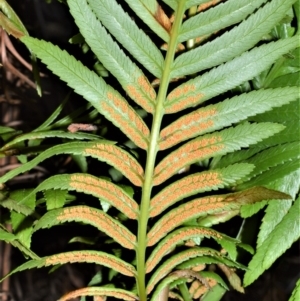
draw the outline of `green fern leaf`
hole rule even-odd
[[[285,200],[280,202],[270,202],[267,207],[265,217],[264,215],[263,221],[260,227],[260,231],[258,235],[257,244],[258,248],[268,237],[268,236],[272,235],[272,232],[278,223],[280,223],[292,205],[292,200]],[[300,168],[297,171],[289,175],[282,178],[279,178],[275,181],[269,184],[268,188],[279,190],[288,194],[294,199],[295,199],[299,191],[300,185]]]
[[[10,214],[11,222],[14,233],[22,244],[28,248],[30,248],[31,242],[32,230],[32,226],[33,222],[32,218],[28,216],[24,216],[23,214],[12,211]],[[18,202],[19,202],[25,197],[30,194],[31,190],[21,189],[23,190],[16,190],[11,192],[10,197],[14,200]],[[27,198],[25,203],[23,204],[33,210],[35,207],[35,197],[36,196],[32,195]]]
[[[286,176],[298,170],[299,170],[299,160],[295,160],[287,161],[286,163],[276,166],[264,172],[251,180],[239,185],[237,185],[236,189],[239,190],[246,189],[250,187],[257,186],[264,186],[269,184],[269,183],[278,179]]]
[[[264,207],[268,204],[267,212],[263,220],[258,237],[257,245],[260,245],[270,234],[274,228],[281,220],[289,209],[292,204],[290,200],[286,200],[278,203],[276,202],[272,202],[264,201],[250,205],[246,205],[242,206],[241,211],[241,217],[245,218],[249,217],[255,214]],[[280,177],[272,183],[264,184],[269,188],[275,189],[290,194],[294,200],[299,189],[300,170],[299,170],[283,177]]]
[[[126,290],[114,288],[102,287],[88,287],[80,289],[79,289],[69,293],[60,298],[58,301],[64,301],[71,300],[78,297],[91,296],[98,297],[96,296],[111,297],[128,301],[138,301],[139,299],[135,294],[130,292]]]
[[[224,28],[239,22],[243,20],[256,9],[267,0],[257,0],[253,1],[245,0],[240,1],[230,0],[224,4],[222,3],[215,7],[207,11],[200,13],[195,16],[190,18],[183,23],[178,39],[179,42],[183,42],[189,39],[193,39],[207,35],[211,34],[220,29],[220,28]]]
[[[34,213],[33,209],[25,205],[21,204],[17,201],[7,196],[0,193],[0,206],[1,206],[10,210],[10,211],[14,211],[18,213],[20,213],[25,216],[28,216]]]
[[[116,77],[128,95],[140,105],[144,109],[148,112],[153,112],[154,108],[154,102],[156,97],[156,93],[141,70],[130,60],[112,39],[98,20],[85,0],[78,0],[74,1],[69,1],[70,10],[81,33],[93,51],[104,66],[108,70]],[[96,7],[98,12],[101,11],[107,19],[108,15],[102,0],[101,5],[98,0]],[[115,7],[112,8],[115,15],[117,11],[113,10],[118,7],[115,2]],[[114,20],[122,20],[115,16]],[[110,1],[110,5],[115,1]],[[129,41],[126,34],[126,40]],[[125,33],[121,33],[122,36]]]
[[[237,181],[243,178],[247,175],[254,169],[254,165],[240,164],[236,164],[223,169],[209,171],[193,174],[173,183],[156,195],[151,201],[150,206],[151,206],[149,216],[152,217],[156,216],[170,206],[186,197],[202,192],[219,189],[233,184]],[[152,184],[156,185],[155,180]]]
[[[178,172],[187,165],[209,158],[222,155],[232,151],[241,149],[243,147],[247,147],[279,132],[285,127],[281,125],[269,123],[251,124],[245,123],[233,128],[226,129],[220,132],[205,135],[188,142],[167,156],[156,166],[154,173],[154,181],[156,185],[160,184],[173,175]]]
[[[296,286],[293,292],[291,297],[290,297],[288,301],[296,301],[300,299],[300,279],[299,279],[296,284]]]
[[[253,203],[267,199],[290,199],[290,196],[284,193],[267,189],[263,187],[255,187],[244,191],[226,195],[210,196],[193,200],[179,206],[163,216],[160,220],[158,220],[147,235],[148,241],[148,246],[152,246],[173,229],[187,221],[212,214],[221,213],[228,211],[236,211],[240,209],[241,205]]]
[[[245,51],[255,46],[261,39],[263,35],[268,34],[275,25],[281,20],[284,13],[287,12],[295,1],[296,0],[289,0],[283,1],[279,0],[275,0],[268,3],[262,8],[243,22],[234,28],[213,41],[203,46],[184,53],[176,59],[172,68],[171,78],[174,78],[198,72],[216,66],[240,55]],[[272,62],[267,63],[267,60],[272,58],[271,52],[268,59],[264,58],[264,48],[258,48],[260,54],[255,51],[242,56],[245,61],[245,66],[252,61],[254,64],[257,59],[264,65],[257,74],[268,68]],[[251,57],[251,53],[255,52],[259,56],[255,57]],[[218,7],[213,8],[207,12],[216,10]],[[219,24],[218,30],[223,29]],[[253,68],[259,68],[261,66],[257,65]],[[274,50],[276,45],[271,45]],[[235,64],[238,64],[238,60],[235,60]],[[237,5],[235,0],[235,2],[235,8]],[[300,45],[296,45],[293,47],[297,47]],[[260,57],[264,60],[260,61]],[[243,67],[242,63],[239,67]],[[231,14],[226,17],[231,17]],[[230,75],[227,72],[227,77]],[[273,62],[277,59],[276,57]],[[251,72],[256,71],[256,69]],[[252,76],[250,79],[256,75]]]
[[[163,0],[163,2],[164,2],[171,8],[175,11],[177,6],[178,2],[177,0]]]
[[[196,110],[191,113],[184,116],[172,123],[161,131],[160,136],[161,141],[160,145],[163,150],[165,145],[173,146],[182,141],[210,132],[217,130],[255,115],[265,111],[268,111],[275,107],[279,107],[287,103],[294,101],[298,97],[299,91],[297,87],[289,87],[287,88],[272,89],[264,90],[254,91],[225,100],[215,105],[210,105]]]
[[[46,201],[47,210],[58,209],[56,208],[61,208],[64,206],[66,199],[66,198],[68,191],[66,190],[48,190],[44,191],[44,196],[46,200]]]
[[[118,41],[121,45],[129,51],[137,61],[138,61],[157,78],[161,78],[164,60],[162,55],[156,46],[146,34],[138,28],[136,24],[115,1],[107,0],[96,1],[92,0],[89,4],[98,18],[102,23]],[[153,4],[157,7],[157,1],[153,1],[152,8]]]
[[[139,18],[155,33],[165,42],[169,42],[170,37],[169,32],[170,28],[170,24],[161,16],[165,16],[164,13],[158,3],[157,3],[155,12],[154,13],[148,10],[148,8],[143,4],[141,0],[135,1],[137,0],[125,0],[126,2]],[[177,7],[177,2],[176,5]]]
[[[17,238],[14,234],[9,232],[5,229],[0,228],[0,241],[3,240],[6,242],[13,242],[11,241],[17,240]]]
[[[22,42],[34,52],[48,67],[52,71],[63,80],[79,94],[85,97],[97,110],[118,127],[138,146],[144,149],[148,148],[149,130],[143,121],[135,111],[119,93],[111,87],[107,85],[103,79],[99,77],[66,52],[61,50],[56,46],[50,43],[29,37],[23,37]]]
[[[183,227],[166,236],[156,247],[148,258],[146,264],[146,271],[147,273],[151,272],[162,259],[165,255],[169,253],[172,249],[184,241],[189,240],[193,238],[202,238],[204,237],[209,238],[211,237],[218,241],[226,240],[226,237],[222,234],[214,230],[208,228],[200,227]]]
[[[247,270],[247,267],[224,256],[225,255],[219,256],[218,257],[215,253],[214,256],[203,256],[190,259],[182,263],[177,266],[178,269],[191,269],[194,267],[203,265],[216,264],[224,264],[230,267],[245,270]]]
[[[292,160],[296,160],[300,158],[299,149],[299,141],[291,143],[280,145],[280,147],[276,146],[263,151],[246,161],[247,163],[254,164],[256,167],[252,173],[251,173],[249,178],[255,177],[259,174],[276,166]]]
[[[142,168],[135,158],[117,146],[112,142],[102,140],[95,142],[74,142],[62,144],[48,149],[34,159],[0,177],[0,183],[3,183],[11,179],[17,175],[25,172],[31,169],[44,160],[52,156],[60,154],[75,154],[92,157],[112,165],[121,172],[134,184],[141,187],[144,172]]]
[[[48,212],[35,224],[34,231],[36,231],[42,228],[51,227],[58,224],[66,222],[74,221],[83,222],[94,226],[101,231],[107,234],[124,247],[130,249],[134,249],[136,242],[136,237],[126,228],[122,224],[116,220],[112,218],[107,214],[100,210],[86,206],[75,206],[61,209],[56,209]]]
[[[17,272],[18,272],[38,267],[43,267],[61,264],[70,263],[84,263],[82,262],[90,263],[94,263],[111,268],[122,274],[132,277],[136,274],[136,272],[133,266],[114,256],[103,252],[95,251],[88,251],[75,251],[57,254],[29,261],[23,264],[12,271],[1,280],[2,281],[6,278]]]
[[[207,5],[208,7],[210,6],[223,0],[208,1],[206,0],[186,0],[185,3],[185,8],[187,9],[193,6],[198,5],[202,5],[200,4]]]
[[[299,215],[300,198],[298,198],[293,205],[287,214],[282,220],[276,227],[273,232],[264,242],[258,249],[256,253],[249,264],[249,269],[246,273],[244,279],[244,283],[246,286],[249,285],[262,274],[265,270],[269,268],[273,262],[287,250],[292,244],[295,241],[300,238]]]
[[[215,68],[199,77],[190,80],[176,88],[168,95],[166,104],[165,105],[165,112],[168,114],[177,112],[189,107],[195,106],[209,99],[234,88],[257,75],[266,69],[276,60],[281,56],[291,50],[297,47],[299,42],[297,36],[257,47],[226,63]],[[178,77],[179,73],[171,76],[174,77]]]
[[[173,256],[169,259],[164,262],[153,274],[150,279],[147,285],[147,293],[149,294],[153,289],[156,284],[163,278],[172,271],[174,267],[175,267],[181,263],[188,260],[188,259],[203,256],[222,257],[221,253],[209,248],[190,248],[190,249],[180,252]]]
[[[78,173],[79,174],[65,175],[58,175],[51,177],[47,179],[38,186],[32,193],[36,193],[40,191],[52,189],[66,189],[70,191],[75,190],[79,192],[83,192],[87,194],[90,194],[112,205],[123,213],[127,216],[132,219],[137,219],[138,206],[136,202],[127,194],[124,191],[124,190],[112,183],[106,180],[98,178],[88,174]]]

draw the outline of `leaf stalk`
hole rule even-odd
[[[177,39],[182,22],[184,11],[185,13],[185,4],[186,0],[181,0],[179,3],[173,26],[170,33],[171,36],[164,64],[164,68],[158,93],[155,110],[153,118],[151,133],[146,163],[144,182],[142,188],[142,196],[140,208],[140,213],[138,221],[138,231],[136,251],[137,265],[137,284],[140,301],[146,301],[147,297],[145,281],[145,256],[147,245],[147,228],[149,216],[149,210],[151,195],[153,184],[153,174],[158,148],[159,135],[163,116],[164,114],[164,102],[166,98],[170,80],[171,69],[174,59],[176,49],[178,43]]]

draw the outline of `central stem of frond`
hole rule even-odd
[[[170,80],[170,74],[177,46],[177,39],[185,10],[185,4],[186,0],[179,1],[177,9],[175,13],[175,19],[170,34],[170,39],[165,60],[156,103],[151,132],[149,145],[147,153],[147,158],[145,170],[145,177],[142,189],[142,196],[140,208],[140,213],[138,221],[138,231],[136,252],[137,264],[137,284],[140,301],[147,301],[147,296],[145,279],[146,269],[145,262],[146,262],[147,234],[147,228],[149,216],[149,211],[151,196],[154,167],[158,150],[159,136],[162,120],[164,113],[164,103],[166,98]]]

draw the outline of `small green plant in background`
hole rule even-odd
[[[165,300],[174,299],[188,301],[201,298],[205,301],[220,300],[229,285],[241,292],[258,277],[299,238],[299,139],[297,126],[299,93],[298,85],[299,67],[299,1],[291,0],[239,0],[217,1],[195,0],[166,0],[159,2],[152,0],[68,0],[67,4],[83,39],[101,64],[102,76],[91,70],[65,51],[50,43],[30,37],[5,1],[1,1],[1,24],[7,32],[14,35],[57,76],[84,98],[96,109],[89,115],[92,124],[98,112],[125,134],[128,139],[126,143],[108,140],[96,135],[81,132],[88,124],[72,124],[70,132],[54,129],[73,122],[84,110],[55,122],[63,106],[59,107],[43,125],[31,133],[18,135],[12,129],[2,128],[2,135],[6,143],[1,149],[2,155],[16,154],[23,155],[30,151],[30,143],[39,143],[46,138],[57,137],[76,141],[62,143],[43,150],[32,160],[23,159],[24,164],[0,178],[1,183],[5,183],[21,173],[27,172],[46,159],[59,154],[70,154],[81,167],[82,172],[52,176],[33,189],[11,192],[2,191],[0,204],[10,210],[10,221],[16,231],[10,233],[1,225],[0,238],[19,248],[30,260],[9,274],[36,267],[61,265],[70,262],[88,262],[107,267],[100,273],[109,273],[111,281],[94,284],[63,296],[60,301],[79,297],[93,296],[95,301],[111,297],[123,300]],[[36,231],[71,221],[92,225],[108,236],[104,244],[116,246],[114,253],[105,250],[84,250],[61,253],[41,258],[30,250],[31,235]],[[257,239],[256,251],[247,268],[237,261],[241,248],[253,253],[253,247],[242,243],[243,235],[242,226],[236,239],[214,230],[213,226],[240,214],[245,219],[265,207],[265,213]],[[111,166],[127,179],[126,186],[116,180],[89,174],[85,157],[92,157]],[[71,205],[73,191],[94,196],[100,200],[98,208],[85,203]],[[45,205],[42,210],[36,207],[37,197],[42,192]],[[204,238],[215,240],[219,246],[207,247]],[[246,270],[243,285],[235,269]],[[300,290],[299,282],[290,300],[297,300]],[[120,90],[110,85],[111,77],[117,80]],[[210,265],[217,265],[220,270],[212,271]],[[18,232],[20,223],[27,225]]]

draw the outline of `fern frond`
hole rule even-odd
[[[124,247],[130,249],[134,249],[136,242],[136,237],[124,226],[118,221],[102,211],[97,209],[86,206],[74,206],[60,209],[55,209],[48,212],[35,224],[34,231],[44,228],[49,228],[55,225],[62,223],[74,221],[82,222],[88,224],[92,225],[101,231],[107,234]]]
[[[214,230],[208,228],[202,227],[183,227],[174,231],[168,235],[157,245],[148,258],[146,264],[146,272],[148,273],[152,271],[155,267],[162,259],[165,255],[172,251],[176,246],[185,241],[189,240],[193,238],[198,238],[202,239],[204,237],[209,238],[213,238],[218,241],[229,239],[222,234]],[[234,242],[237,243],[237,241]]]
[[[227,99],[217,104],[204,107],[185,115],[169,125],[160,132],[160,143],[161,149],[165,149],[164,145],[168,145],[172,146],[178,143],[191,138],[226,127],[245,119],[250,116],[254,116],[263,112],[268,111],[275,107],[280,107],[285,104],[295,101],[298,97],[299,93],[299,89],[296,87],[290,87],[286,88],[271,89],[254,91]]]
[[[260,46],[248,51],[228,62],[215,68],[199,77],[193,79],[186,82],[175,89],[168,95],[165,109],[167,114],[178,112],[186,108],[198,105],[209,99],[236,87],[237,86],[252,78],[269,67],[274,61],[287,52],[297,47],[299,43],[298,36],[294,37]],[[176,77],[180,74],[173,74],[172,77]]]
[[[254,165],[240,164],[236,164],[223,169],[216,170],[210,171],[206,171],[188,176],[180,180],[175,182],[164,189],[153,198],[150,203],[150,211],[149,216],[151,217],[155,216],[159,214],[167,208],[179,201],[189,196],[194,195],[198,193],[207,191],[216,190],[227,186],[232,185],[237,181],[243,178],[250,173],[254,169]]]
[[[48,191],[44,191],[44,196],[46,200],[46,204],[47,210],[49,210],[61,208],[63,207],[66,201],[67,192],[69,191],[65,190],[46,190]]]
[[[155,184],[158,185],[176,173],[185,166],[209,158],[226,154],[226,153],[241,149],[243,147],[247,147],[260,141],[280,131],[285,127],[279,124],[266,123],[252,124],[245,123],[237,126],[237,127],[224,130],[220,132],[205,135],[188,142],[164,158],[156,167],[154,172]]]
[[[281,202],[277,203],[278,202],[268,202],[268,206],[265,211],[265,215],[262,222],[258,236],[257,243],[258,248],[272,232],[274,229],[281,221],[285,216],[292,205],[292,200],[284,200],[281,205]],[[270,188],[282,191],[290,195],[294,199],[296,198],[299,191],[300,185],[299,179],[300,177],[300,168],[296,171],[284,177],[280,177],[275,181],[271,182],[268,186]]]
[[[239,191],[240,190],[255,186],[261,186],[268,185],[269,183],[278,179],[286,176],[298,170],[299,170],[299,160],[295,159],[297,160],[294,160],[288,161],[283,164],[278,165],[270,169],[255,177],[248,181],[241,184],[236,187]]]
[[[284,13],[286,12],[296,0],[289,0],[283,1],[279,0],[275,0],[268,3],[254,14],[234,28],[213,41],[203,46],[184,53],[175,60],[171,75],[174,78],[198,72],[216,66],[240,55],[244,52],[253,47],[260,41],[263,35],[268,34],[275,25],[281,20]],[[260,69],[257,73],[258,74],[270,66],[270,63]],[[254,61],[259,57],[252,57],[250,61]],[[271,45],[275,50],[275,45],[271,43],[264,46]],[[263,56],[264,48],[259,48],[262,53]],[[211,11],[217,10],[218,6],[216,8],[212,8]],[[217,28],[222,30],[222,27]],[[229,75],[227,72],[227,78]],[[298,45],[293,47],[298,47]]]
[[[299,142],[291,142],[293,143],[282,144],[279,149],[278,146],[274,147],[268,149],[263,151],[247,160],[246,162],[250,164],[254,164],[256,167],[252,173],[250,174],[250,178],[254,177],[269,169],[278,165],[283,164],[288,161],[297,160],[300,158],[299,147]]]
[[[102,23],[118,41],[131,55],[157,78],[161,78],[164,59],[161,53],[149,37],[143,31],[138,28],[136,24],[114,0],[101,0],[99,6],[99,1],[92,0],[88,2],[98,18]],[[157,6],[157,2],[155,1],[155,6]]]
[[[128,301],[138,301],[139,299],[136,294],[130,292],[126,290],[116,288],[102,287],[87,287],[85,288],[79,289],[72,292],[68,293],[59,299],[58,301],[64,301],[71,300],[78,297],[92,296],[97,297],[97,296],[110,297]]]
[[[149,11],[147,7],[143,4],[141,0],[135,1],[137,0],[125,0],[126,2],[139,18],[155,33],[163,40],[168,43],[170,38],[169,32],[171,24],[165,20],[167,18],[158,3],[156,1],[156,10],[153,12]],[[177,7],[177,2],[176,5]]]
[[[6,242],[11,242],[18,239],[13,233],[11,233],[5,229],[0,228],[0,240],[4,240]]]
[[[130,60],[113,40],[98,20],[85,0],[77,0],[75,1],[69,1],[70,10],[85,40],[89,45],[104,67],[114,75],[122,86],[126,93],[144,109],[148,112],[153,112],[155,103],[156,93],[141,70]],[[101,5],[101,10],[105,16],[105,13],[103,3]],[[97,5],[99,12],[99,1]],[[110,4],[114,3],[110,0]]]
[[[53,189],[66,189],[70,191],[74,190],[79,192],[83,192],[87,194],[90,194],[112,205],[123,213],[127,216],[132,219],[137,219],[138,206],[136,202],[118,186],[106,180],[98,178],[88,174],[78,173],[70,175],[56,175],[45,180],[36,188],[32,192],[32,194],[41,191]]]
[[[144,149],[147,148],[150,131],[142,119],[120,94],[110,86],[106,84],[104,80],[91,71],[80,62],[66,52],[61,50],[56,46],[48,42],[42,41],[29,37],[23,37],[22,42],[34,52],[48,67],[51,71],[57,75],[79,94],[85,97],[97,110],[118,127],[138,146]]]
[[[183,23],[178,39],[179,42],[183,42],[189,39],[193,39],[207,35],[211,34],[217,31],[221,28],[224,28],[237,23],[243,20],[256,9],[268,0],[257,0],[253,1],[245,0],[238,1],[230,0],[225,3],[221,3],[217,6],[211,9],[193,16]]]
[[[57,254],[36,259],[28,261],[16,268],[4,277],[1,281],[15,273],[18,272],[38,267],[44,267],[61,264],[70,263],[94,263],[111,268],[122,274],[126,275],[133,278],[136,272],[133,266],[114,256],[110,254],[104,252],[96,251],[89,251],[85,250],[83,251],[75,251]]]
[[[286,194],[261,187],[255,187],[244,191],[225,195],[218,195],[199,198],[193,200],[185,203],[170,211],[157,221],[148,233],[147,237],[148,241],[147,245],[151,246],[155,244],[168,233],[180,225],[190,220],[205,216],[222,212],[239,210],[242,205],[246,204],[250,204],[267,199],[290,199],[290,196]]]
[[[13,170],[0,177],[0,183],[3,183],[11,179],[17,175],[25,172],[31,169],[41,162],[52,156],[60,154],[75,154],[92,157],[105,162],[113,166],[126,176],[134,184],[138,186],[142,186],[143,173],[144,173],[142,168],[135,158],[125,151],[115,145],[113,142],[102,140],[95,142],[74,142],[62,144],[48,149],[32,160]]]
[[[300,279],[299,279],[296,284],[296,286],[292,294],[292,295],[288,301],[297,301],[300,297]]]
[[[271,235],[267,237],[263,244],[259,247],[256,253],[249,264],[249,269],[246,273],[244,279],[244,284],[247,286],[251,284],[260,275],[267,269],[271,266],[271,264],[289,248],[292,244],[295,241],[300,238],[299,215],[300,198],[298,198],[293,205],[287,214],[282,220],[276,227]],[[279,239],[281,243],[278,244]]]

